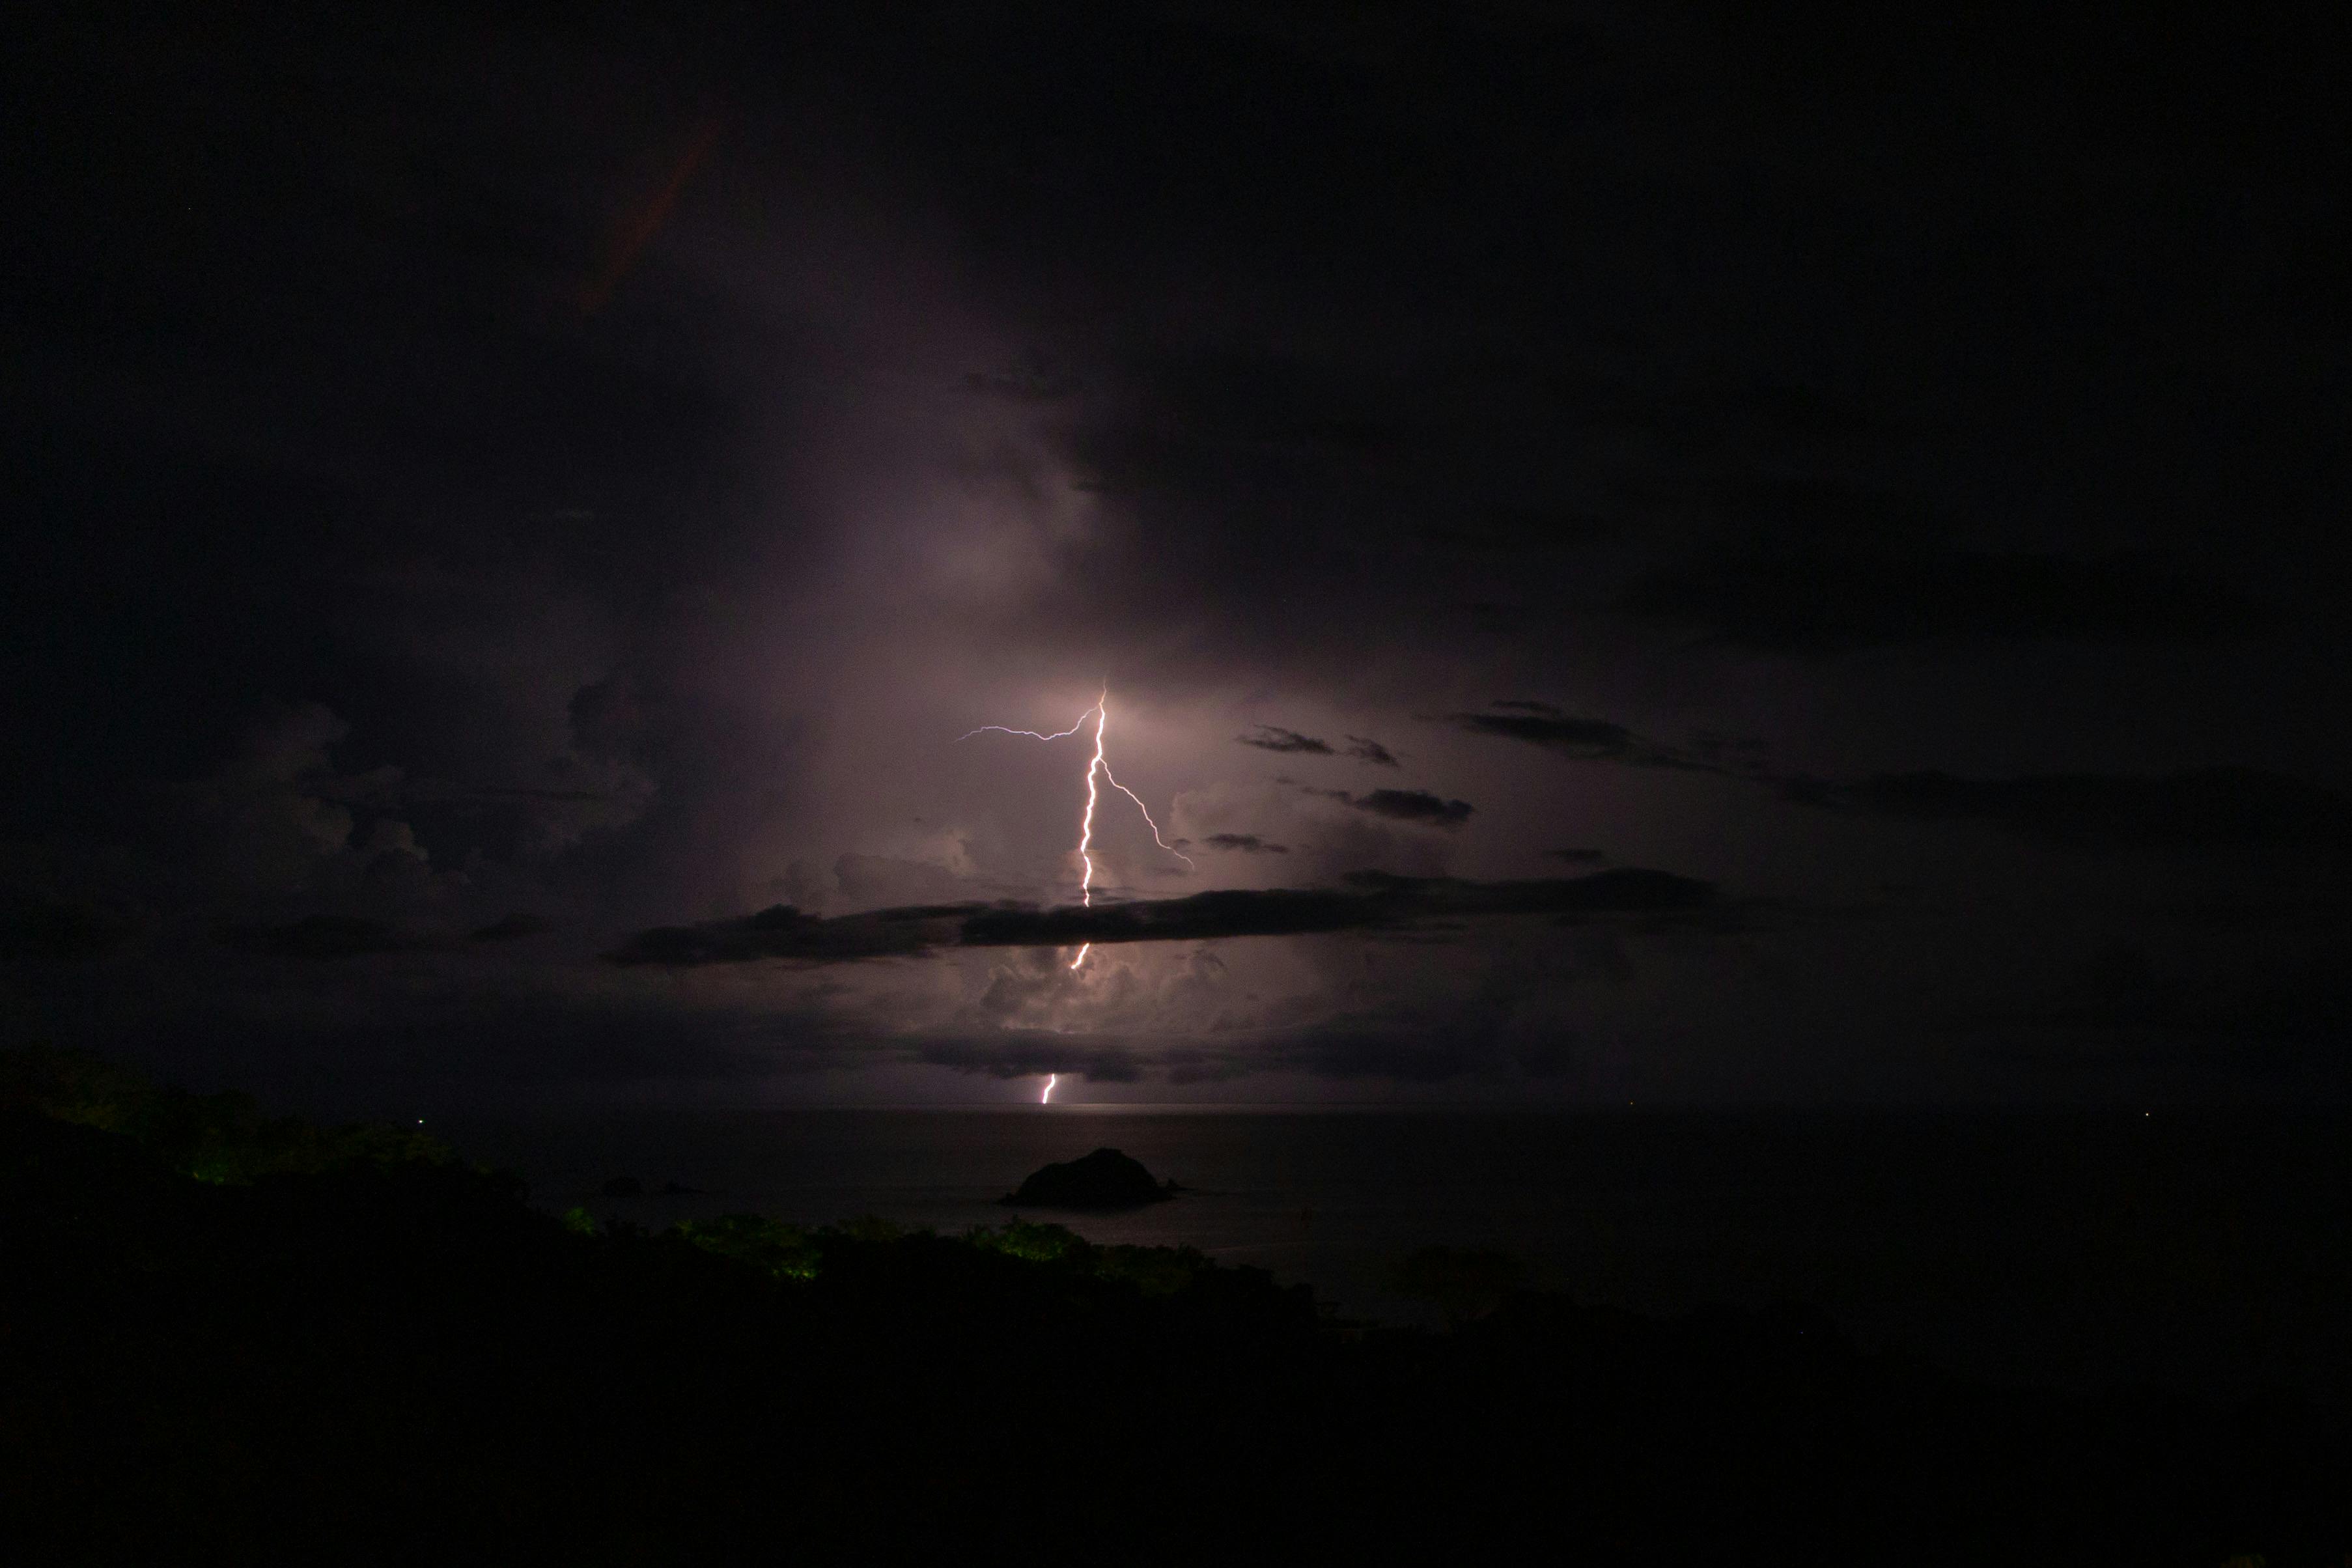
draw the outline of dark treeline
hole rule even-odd
[[[2352,1454],[2343,1414],[2282,1398],[2231,1406],[2147,1392],[2066,1397],[1966,1384],[1919,1364],[1857,1352],[1825,1319],[1799,1310],[1653,1321],[1517,1289],[1506,1259],[1430,1254],[1415,1268],[1458,1321],[1442,1334],[1339,1324],[1304,1290],[1181,1250],[1094,1247],[1060,1227],[1019,1223],[952,1239],[870,1224],[807,1231],[743,1216],[653,1236],[534,1211],[515,1177],[474,1170],[421,1137],[270,1121],[234,1098],[174,1096],[81,1061],[18,1056],[0,1074],[0,1505],[32,1561],[471,1560],[505,1552],[614,1563],[899,1556],[1146,1559],[1276,1552],[1469,1562],[1531,1552],[1564,1561],[2187,1564],[2340,1563],[2352,1537],[2342,1485]]]

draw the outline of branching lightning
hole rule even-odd
[[[983,732],[997,732],[1049,741],[1066,737],[1083,727],[1085,719],[1096,710],[1090,708],[1082,714],[1078,722],[1067,730],[1051,734],[992,725],[979,727],[958,738],[958,742]]]
[[[959,742],[981,733],[994,732],[1048,741],[1062,739],[1082,731],[1088,717],[1096,719],[1095,749],[1086,774],[1087,798],[1081,819],[1077,850],[1083,868],[1080,888],[1082,906],[1091,908],[1091,884],[1094,868],[1090,851],[1094,816],[1098,801],[1097,776],[1136,804],[1159,847],[1192,867],[1195,862],[1166,841],[1143,800],[1114,777],[1106,760],[1104,740],[1108,717],[1107,689],[1069,729],[1050,734],[994,725],[979,727],[958,738]],[[1082,944],[1068,967],[1075,971],[1085,962],[1092,943]]]

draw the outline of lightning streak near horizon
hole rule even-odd
[[[1047,1080],[1041,1094],[1041,1104],[1050,1103],[1050,1097],[1056,1083],[1058,1074],[1049,1074]]]
[[[1107,762],[1103,742],[1108,716],[1106,689],[1069,729],[1050,734],[994,725],[981,726],[957,738],[959,742],[979,733],[996,732],[1052,742],[1079,732],[1088,716],[1096,718],[1095,750],[1086,774],[1087,800],[1082,815],[1077,851],[1082,861],[1081,900],[1083,906],[1091,908],[1091,883],[1094,868],[1090,852],[1093,821],[1098,799],[1097,774],[1136,805],[1159,847],[1192,867],[1195,862],[1165,840],[1142,798],[1117,780]],[[1077,970],[1091,950],[1091,942],[1082,944],[1068,968]]]

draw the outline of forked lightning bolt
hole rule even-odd
[[[1093,820],[1098,799],[1097,776],[1136,804],[1159,847],[1192,867],[1192,860],[1166,842],[1144,802],[1113,775],[1105,758],[1104,737],[1108,718],[1107,689],[1070,729],[1050,734],[994,725],[979,727],[958,738],[959,742],[987,731],[1054,742],[1080,731],[1088,717],[1096,719],[1095,749],[1086,775],[1087,794],[1077,847],[1083,867],[1081,884],[1081,905],[1090,908],[1093,865],[1090,852]],[[1077,970],[1090,951],[1091,943],[1082,944],[1068,968]]]

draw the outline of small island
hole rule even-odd
[[[1000,1200],[1003,1205],[1078,1210],[1113,1210],[1135,1207],[1172,1198],[1179,1190],[1173,1182],[1158,1183],[1140,1163],[1115,1149],[1100,1148],[1076,1161],[1048,1164],[1031,1174],[1015,1192]]]

